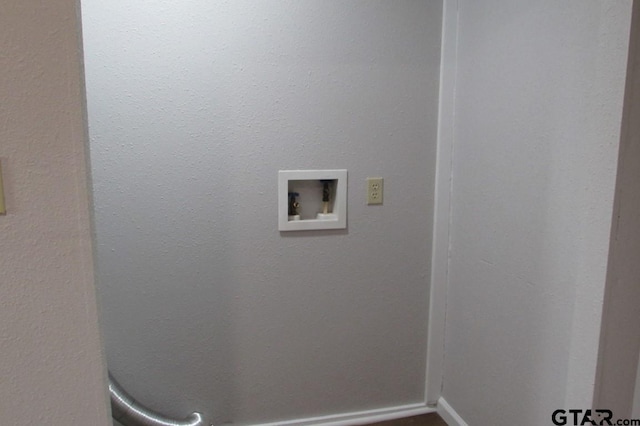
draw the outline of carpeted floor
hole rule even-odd
[[[448,426],[436,413],[428,414],[401,419],[382,422],[376,423],[369,426]]]

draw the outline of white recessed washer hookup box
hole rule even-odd
[[[342,168],[337,170],[279,170],[278,175],[278,227],[280,231],[292,231],[338,229],[345,229],[347,222],[347,170]]]

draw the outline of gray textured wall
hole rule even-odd
[[[638,261],[640,254],[640,46],[640,3],[634,2],[629,54],[628,73],[626,83],[624,113],[618,165],[618,170],[607,281],[607,289],[603,319],[598,384],[600,384],[595,406],[611,408],[617,418],[640,418],[640,380],[636,386],[636,375],[632,374],[638,368],[638,354],[640,347],[640,337],[637,332],[640,321],[640,265]],[[634,388],[636,393],[634,405]]]
[[[139,399],[176,417],[195,407],[214,415],[216,422],[259,423],[422,402],[424,390],[441,25],[441,1],[237,1],[143,2],[86,0],[83,5],[89,116],[97,227],[99,285],[109,366],[125,388]],[[347,230],[281,234],[277,229],[277,170],[282,169],[320,169],[347,168],[349,173]],[[366,206],[365,177],[385,177],[385,205]]]
[[[447,304],[446,349],[443,396],[469,425],[547,425],[555,408],[590,408],[593,399],[614,194],[628,43],[631,2],[567,1],[518,2],[497,0],[483,1],[460,0],[452,198],[451,258]]]

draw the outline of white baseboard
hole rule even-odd
[[[440,416],[449,426],[469,426],[456,411],[448,404],[444,398],[440,397],[438,401],[437,407],[437,411]]]
[[[430,407],[423,403],[415,404],[363,411],[346,413],[326,416],[307,418],[271,423],[256,424],[251,426],[351,426],[355,426],[390,420],[436,412],[435,407]]]

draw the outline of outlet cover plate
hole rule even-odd
[[[0,163],[0,215],[5,215],[6,213],[3,184],[2,175],[2,168]]]
[[[367,178],[367,204],[370,205],[383,204],[383,178]]]

